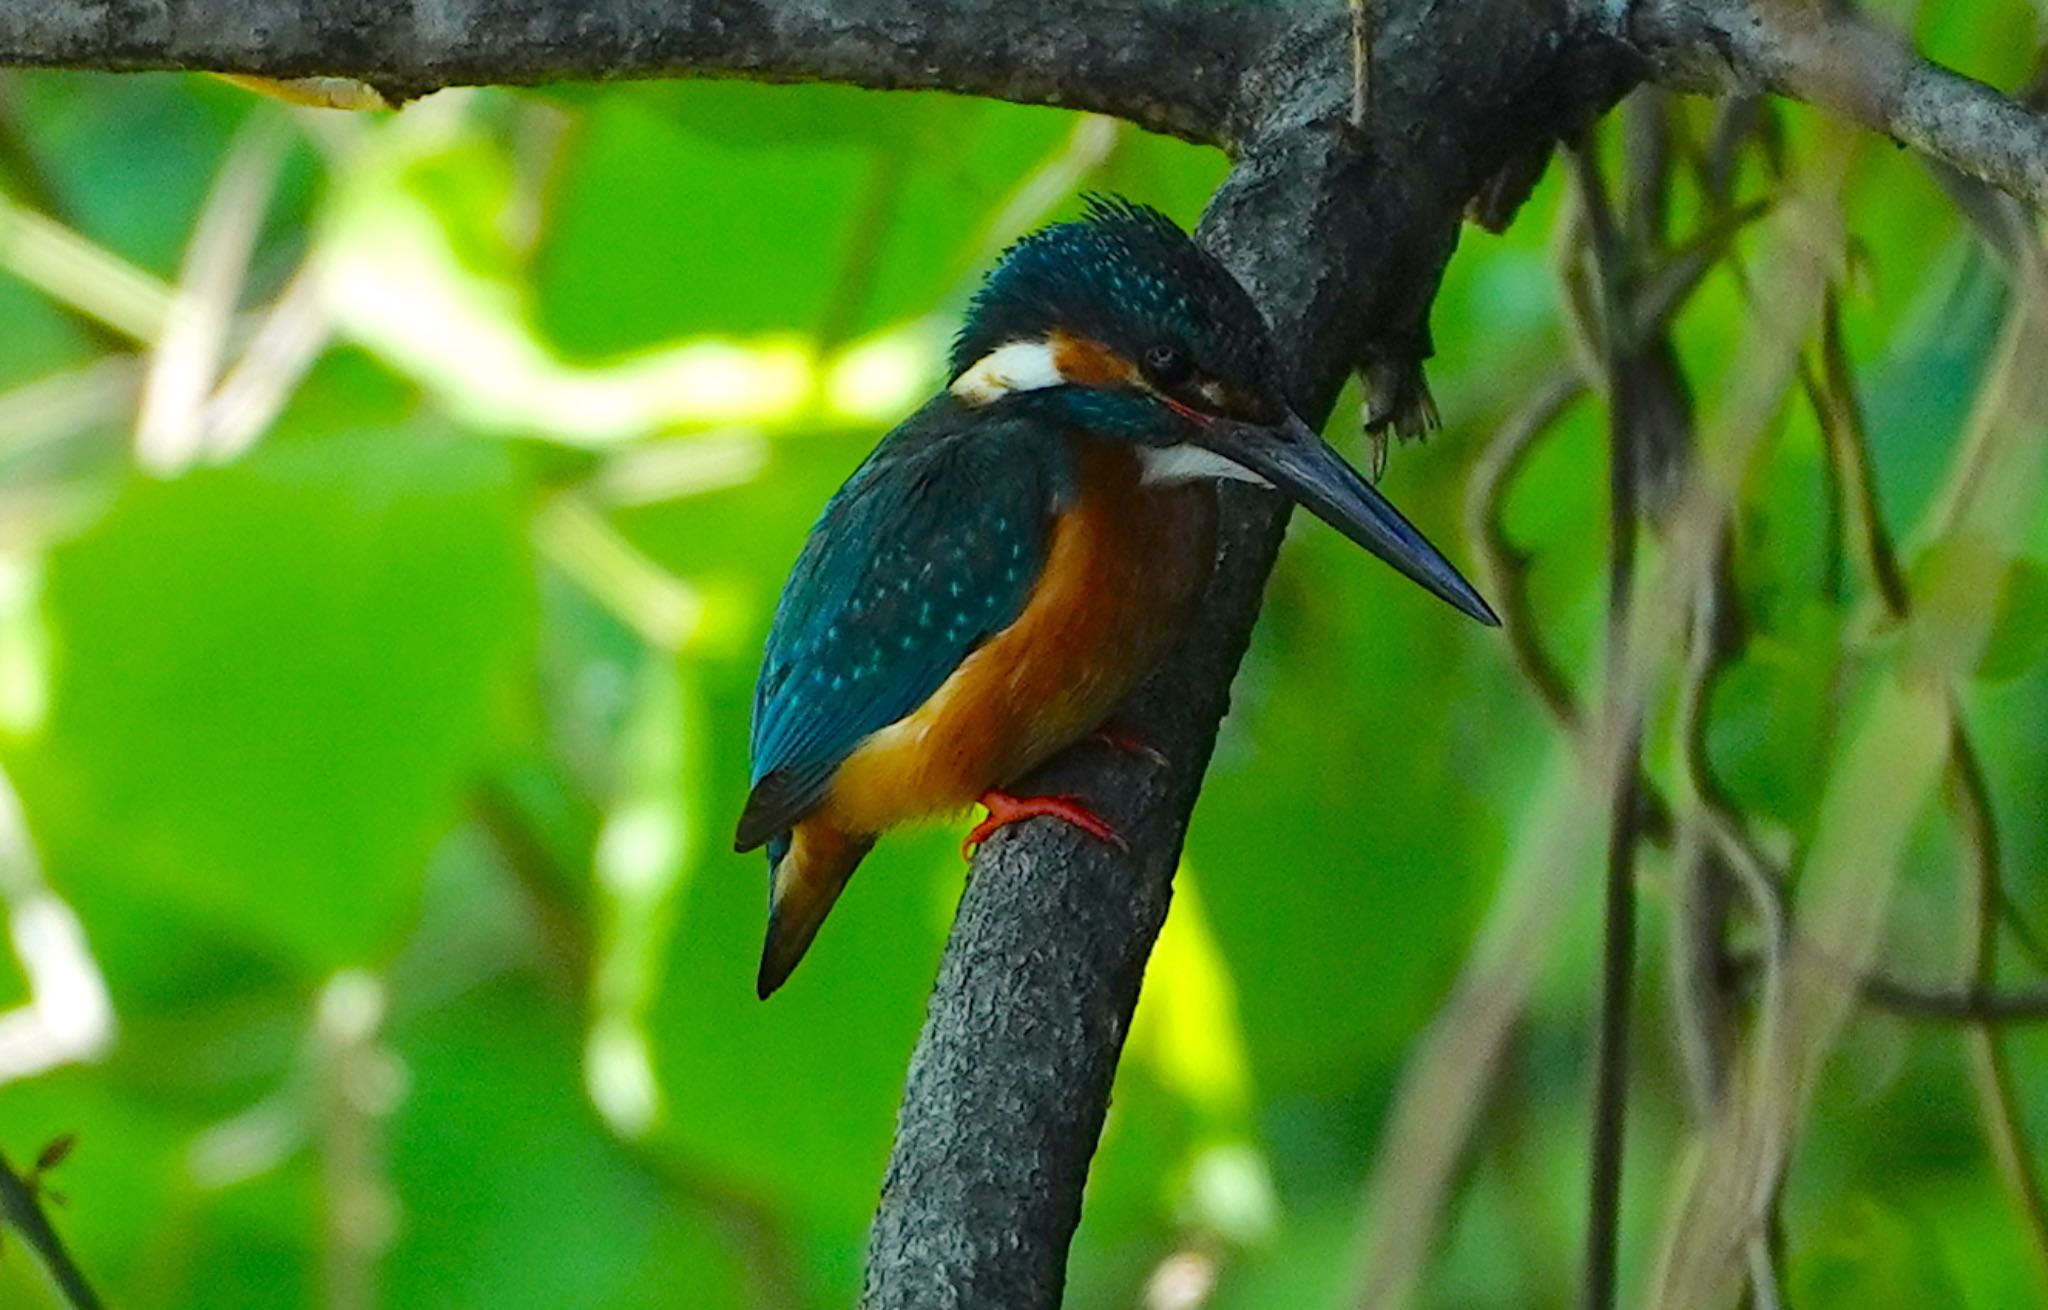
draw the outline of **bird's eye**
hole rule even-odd
[[[1156,385],[1170,386],[1185,380],[1190,372],[1189,362],[1184,355],[1172,347],[1164,345],[1153,345],[1146,350],[1142,363],[1144,373],[1147,379]]]

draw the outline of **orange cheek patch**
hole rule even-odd
[[[1100,386],[1137,381],[1137,371],[1130,362],[1101,342],[1054,331],[1049,339],[1055,366],[1063,378],[1070,383],[1086,386]]]

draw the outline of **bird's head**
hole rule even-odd
[[[1470,584],[1389,502],[1291,410],[1265,320],[1236,279],[1163,214],[1130,201],[1092,198],[1082,219],[1034,232],[1009,249],[977,295],[953,349],[951,392],[967,405],[1018,407],[1100,438],[1136,444],[1149,482],[1232,477],[1276,488],[1459,610],[1489,625],[1499,620]]]

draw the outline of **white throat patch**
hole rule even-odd
[[[1189,443],[1162,447],[1139,447],[1142,483],[1148,485],[1170,485],[1205,479],[1233,479],[1267,487],[1271,486],[1269,481],[1257,473],[1211,450]]]
[[[1034,390],[1060,385],[1066,381],[1059,370],[1052,346],[1046,341],[1023,340],[1006,343],[983,357],[957,379],[951,387],[952,394],[970,405],[978,406],[990,403],[1009,393]]]

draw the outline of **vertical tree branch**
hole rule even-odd
[[[1131,841],[1128,856],[1048,822],[1006,828],[977,853],[914,1060],[872,1240],[863,1303],[870,1310],[937,1310],[978,1305],[1033,1310],[1058,1304],[1084,1180],[1149,951],[1166,914],[1181,842],[1286,518],[1282,506],[1267,492],[1228,486],[1218,563],[1197,627],[1117,717],[1166,756],[1165,767],[1081,747],[1025,783],[1029,790],[1085,794]],[[1376,7],[1374,115],[1364,135],[1349,126],[1352,80],[1344,10],[1285,34],[1246,92],[1266,104],[1268,128],[1249,145],[1206,215],[1199,235],[1258,300],[1294,365],[1295,405],[1311,419],[1326,415],[1345,376],[1367,358],[1403,361],[1393,375],[1414,374],[1427,311],[1467,202],[1505,156],[1606,105],[1626,78],[1606,44],[1559,37],[1523,0],[1472,0],[1452,8],[1418,2]]]

